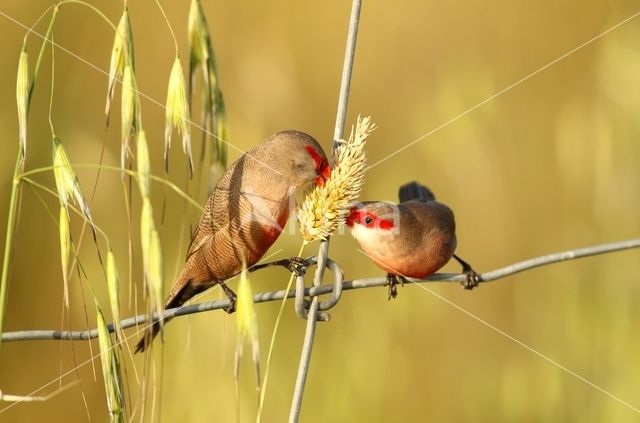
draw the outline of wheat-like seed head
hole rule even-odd
[[[333,165],[330,176],[323,186],[317,186],[306,196],[298,215],[301,231],[305,242],[328,238],[335,229],[345,221],[351,203],[357,198],[363,185],[366,162],[365,148],[367,137],[376,128],[369,117],[362,118],[358,117],[356,126],[352,130],[348,141],[340,140],[334,152]]]

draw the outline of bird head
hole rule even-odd
[[[273,136],[271,142],[273,146],[270,154],[275,155],[274,160],[282,164],[277,169],[285,178],[289,186],[294,190],[311,182],[315,182],[316,185],[322,186],[329,177],[331,170],[329,166],[327,158],[322,148],[314,138],[307,134],[302,132],[292,130],[288,130],[277,133]]]
[[[363,241],[371,237],[387,236],[393,234],[397,231],[399,224],[399,214],[397,205],[387,202],[376,201],[360,203],[351,208],[346,220],[346,224],[351,230],[353,237],[360,241]]]

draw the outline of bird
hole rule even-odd
[[[164,309],[179,307],[196,295],[219,284],[231,302],[225,311],[231,313],[235,311],[236,294],[223,282],[240,273],[244,266],[251,267],[262,257],[279,236],[289,217],[290,210],[295,207],[295,193],[297,189],[312,183],[322,186],[330,175],[330,168],[325,154],[319,143],[311,136],[300,131],[286,130],[272,135],[260,144],[246,152],[225,171],[209,197],[200,220],[192,235],[185,263],[164,303]],[[137,344],[136,353],[147,349],[161,328],[160,322],[156,321]]]
[[[480,281],[480,277],[469,264],[454,254],[457,244],[454,215],[451,209],[443,203],[436,201],[434,194],[425,186],[414,181],[401,186],[399,190],[399,204],[380,201],[371,201],[359,203],[351,207],[346,220],[346,224],[366,255],[372,259],[377,266],[387,272],[388,298],[395,298],[397,294],[397,283],[404,284],[407,277],[419,279],[424,278],[434,273],[442,267],[453,257],[462,265],[466,278],[462,283],[464,288],[473,289]]]

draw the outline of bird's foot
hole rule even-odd
[[[462,273],[464,273],[466,277],[464,281],[461,282],[461,284],[464,289],[471,290],[479,285],[481,278],[479,274],[465,261],[460,258],[454,254],[453,256],[462,266]]]
[[[305,273],[307,267],[312,263],[308,260],[298,256],[287,259],[285,259],[272,262],[255,265],[249,269],[252,272],[263,268],[275,266],[281,266],[286,268],[296,276],[303,276]]]
[[[397,285],[399,284],[403,287],[406,280],[403,276],[387,273],[387,281],[385,285],[389,286],[388,291],[388,300],[390,300],[397,297]]]
[[[304,276],[306,269],[310,264],[309,260],[296,256],[284,261],[288,262],[284,266],[291,272],[295,274],[295,276]]]
[[[234,291],[229,288],[224,282],[221,282],[220,284],[224,292],[227,296],[230,302],[230,304],[226,307],[222,309],[226,312],[226,313],[231,314],[235,312],[236,310],[237,296]]]

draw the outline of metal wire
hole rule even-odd
[[[636,248],[640,248],[640,238],[638,238],[565,251],[532,258],[491,271],[478,274],[481,284],[495,281],[534,268],[560,262]],[[98,334],[97,328],[85,331],[29,330],[2,333],[2,342],[37,340],[84,340],[97,338]],[[158,320],[162,315],[164,319],[226,308],[230,305],[229,300],[225,299],[205,303],[193,304],[166,310],[161,313],[153,313],[153,319]],[[351,280],[342,282],[342,291],[385,286],[387,282],[385,277],[378,277]],[[434,283],[438,282],[459,283],[466,279],[466,274],[450,273],[436,273],[424,279],[407,279],[411,283]],[[288,293],[283,290],[254,294],[254,302],[259,303],[282,300],[286,295],[291,298],[295,296],[294,292]],[[303,295],[309,297],[315,297],[331,293],[335,288],[333,284],[317,287],[305,288]],[[149,321],[149,316],[145,314],[128,318],[121,321],[121,326],[125,329],[144,324]],[[108,324],[108,330],[113,333],[115,329],[113,324]]]
[[[289,423],[294,423],[298,421],[305,384],[309,366],[315,331],[315,326],[318,319],[323,320],[328,319],[328,314],[318,310],[327,310],[336,305],[340,298],[341,290],[337,287],[342,284],[336,283],[332,294],[332,298],[321,305],[317,296],[313,298],[307,316],[307,324],[292,403],[289,418]],[[353,0],[345,53],[334,135],[333,144],[334,152],[342,136],[346,119],[346,115],[351,78],[353,66],[361,5],[362,0]],[[313,284],[316,289],[321,286],[326,266],[328,262],[329,239],[320,243],[317,259],[318,266],[314,278]],[[298,297],[302,291],[297,283]],[[334,271],[334,275],[337,279],[339,274],[343,273]]]

